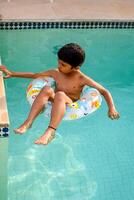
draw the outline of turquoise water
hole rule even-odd
[[[43,200],[91,200],[134,200],[134,147],[134,139],[133,135],[134,123],[134,119],[133,115],[134,111],[134,56],[134,30],[94,30],[56,30],[52,30],[32,30],[10,31],[0,31],[0,53],[4,64],[14,71],[31,71],[36,72],[45,70],[57,65],[57,59],[56,55],[57,49],[66,43],[75,42],[79,43],[86,50],[86,60],[81,70],[107,88],[112,94],[117,108],[120,113],[121,117],[118,121],[112,121],[107,116],[107,107],[104,99],[100,109],[93,114],[85,118],[71,122],[63,121],[58,129],[56,138],[52,143],[47,146],[37,146],[32,142],[43,133],[49,122],[42,114],[37,119],[30,130],[25,134],[21,136],[13,134],[13,128],[18,127],[25,119],[29,111],[29,106],[25,97],[25,91],[30,80],[13,78],[6,80],[6,88],[11,126],[11,133],[9,142],[8,179],[8,200]]]

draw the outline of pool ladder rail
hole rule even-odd
[[[3,137],[8,137],[9,135],[9,119],[7,105],[5,91],[3,76],[3,74],[0,70],[0,138]],[[1,64],[1,57],[0,59],[0,66]]]

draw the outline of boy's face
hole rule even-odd
[[[58,68],[60,72],[67,74],[73,71],[75,71],[73,70],[78,68],[71,68],[73,67],[69,64],[59,59],[58,62]]]

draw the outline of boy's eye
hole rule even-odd
[[[63,67],[66,65],[62,64]]]

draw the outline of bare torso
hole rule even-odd
[[[56,91],[61,91],[66,92],[64,93],[74,101],[79,99],[84,85],[83,85],[82,81],[84,77],[84,75],[78,70],[72,72],[68,74],[65,74],[61,72],[58,70],[56,70],[56,73],[54,79],[55,77],[56,85]]]

